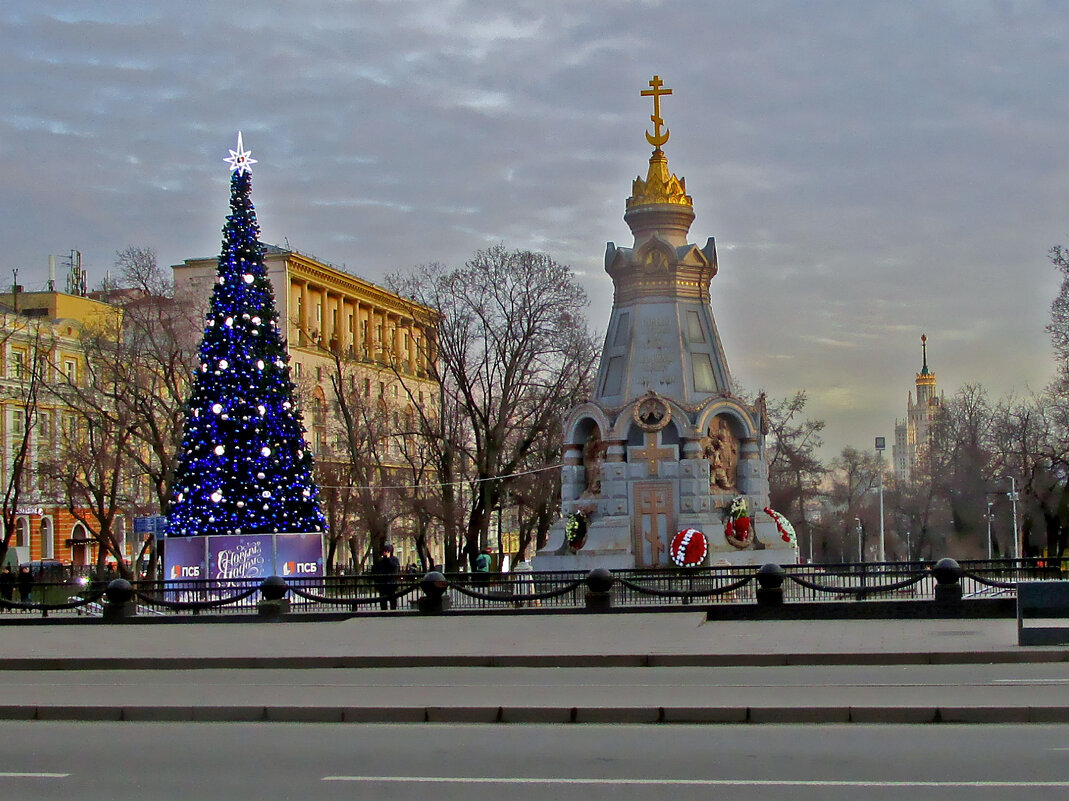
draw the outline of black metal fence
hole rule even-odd
[[[62,581],[37,582],[25,600],[15,590],[10,598],[0,596],[0,620],[20,616],[98,616],[121,603],[128,614],[144,616],[263,614],[265,599],[285,597],[288,614],[316,613],[339,614],[391,609],[408,610],[421,608],[420,599],[442,597],[442,607],[460,611],[517,608],[574,609],[588,607],[590,592],[600,595],[605,605],[617,608],[689,605],[751,604],[761,600],[761,587],[776,589],[782,603],[799,603],[936,598],[938,584],[954,584],[963,599],[1015,596],[1017,581],[1069,577],[1069,559],[1059,560],[994,560],[807,565],[714,567],[710,568],[600,571],[596,582],[588,572],[516,572],[505,574],[401,574],[386,581],[371,575],[276,579],[270,592],[262,579],[145,581],[100,581],[72,575]]]

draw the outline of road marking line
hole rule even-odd
[[[0,778],[65,778],[71,775],[67,773],[25,772],[0,772]]]
[[[757,786],[889,788],[944,788],[959,787],[982,788],[1012,788],[1023,787],[1046,788],[1069,788],[1069,781],[888,781],[806,780],[684,779],[660,778],[638,779],[614,778],[538,778],[506,777],[496,778],[474,777],[416,777],[384,776],[324,776],[321,781],[383,783],[512,784],[532,784],[536,785],[559,784],[588,785],[636,785],[645,786],[660,785],[689,786]]]

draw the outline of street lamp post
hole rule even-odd
[[[855,517],[855,524],[858,537],[858,559],[859,563],[864,563],[864,556],[862,548],[862,538],[863,528],[859,517]]]
[[[883,490],[883,485],[882,481],[883,471],[883,459],[882,455],[885,448],[885,437],[875,437],[875,448],[878,454],[879,460],[879,473],[878,477],[879,485],[879,521],[880,525],[879,530],[879,562],[886,562]]]
[[[1011,484],[1011,490],[1007,495],[1011,502],[1013,525],[1014,551],[1014,558],[1020,560],[1020,540],[1018,531],[1017,508],[1018,494],[1016,490],[1015,477],[1009,476],[1007,477]]]
[[[992,508],[993,502],[989,499],[987,502],[987,548],[988,560],[993,559],[992,544]]]

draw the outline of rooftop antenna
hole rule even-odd
[[[19,287],[17,278],[18,272],[18,268],[12,268],[13,275],[12,294],[14,311],[18,313],[18,294],[20,287]]]
[[[49,267],[48,290],[50,292],[55,292],[55,255],[49,255]]]

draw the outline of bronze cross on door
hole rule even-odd
[[[638,448],[633,446],[629,449],[631,459],[635,461],[643,460],[648,462],[647,475],[651,477],[659,476],[659,461],[663,459],[674,459],[676,455],[676,446],[657,446],[658,433],[645,433],[645,446]]]

